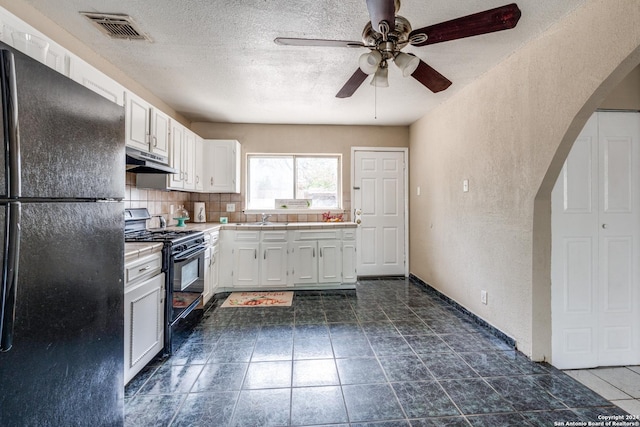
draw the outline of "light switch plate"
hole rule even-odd
[[[235,212],[235,203],[229,203],[227,204],[226,205],[226,212]]]
[[[466,179],[464,180],[463,181],[463,192],[468,192],[469,190],[469,181],[470,180]]]

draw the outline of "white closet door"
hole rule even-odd
[[[594,113],[574,144],[552,193],[552,352],[552,363],[558,368],[577,368],[640,363],[638,340],[640,336],[638,308],[638,235],[640,219],[638,174],[640,149],[638,139],[640,135],[640,115],[628,113]]]
[[[599,366],[635,364],[640,362],[639,340],[638,294],[638,233],[640,218],[639,152],[640,115],[632,113],[598,113],[599,143],[599,189],[600,194],[598,231],[600,252],[599,256],[598,337]]]

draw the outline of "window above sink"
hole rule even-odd
[[[268,211],[289,212],[338,210],[342,208],[341,171],[341,154],[323,155],[264,154],[247,154],[247,178],[246,211]]]

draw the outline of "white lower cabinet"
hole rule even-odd
[[[342,243],[338,240],[330,240],[324,241],[310,241],[292,242],[290,252],[289,262],[293,284],[337,283],[342,282]]]
[[[164,317],[165,277],[164,273],[160,273],[161,263],[161,254],[157,253],[125,264],[126,280],[124,298],[125,303],[124,312],[125,335],[124,350],[124,382],[127,383],[148,363],[162,350],[164,343]]]
[[[205,250],[204,267],[204,284],[202,296],[202,304],[206,305],[211,298],[213,294],[212,290],[211,273],[211,259],[212,251],[210,247]]]
[[[263,256],[260,262],[260,287],[284,286],[288,286],[287,257],[287,242],[282,243],[261,243],[261,252]]]
[[[328,240],[326,241],[318,241],[318,251],[319,255],[318,262],[318,283],[336,283],[342,281],[342,242],[338,240]]]
[[[211,259],[210,280],[212,296],[216,292],[219,286],[219,273],[220,269],[219,254],[219,245],[215,244],[211,249],[212,250],[211,255]]]
[[[342,249],[342,281],[345,283],[355,283],[357,280],[357,269],[356,271],[357,261],[356,236],[356,228],[348,229],[343,230]]]
[[[356,283],[355,264],[355,239],[345,241],[341,239],[342,233],[340,229],[322,230],[309,229],[304,231],[268,230],[221,230],[221,247],[220,288],[225,290],[242,289],[250,290],[271,289],[282,289],[288,287],[310,289],[331,286],[341,286],[345,283]]]
[[[237,288],[253,288],[259,286],[260,268],[258,256],[259,248],[259,242],[240,242],[233,245],[232,249],[232,270],[233,286]]]
[[[318,251],[317,246],[317,242],[301,241],[303,242],[292,242],[290,245],[290,249],[289,264],[290,264],[292,280],[294,285],[299,284],[313,284],[318,282],[318,264],[317,257]]]
[[[342,281],[345,283],[354,283],[357,281],[356,260],[356,246],[355,241],[348,241],[344,240],[342,244],[342,275],[343,273]]]
[[[287,231],[223,231],[223,233],[229,233],[228,238],[223,238],[223,247],[227,247],[230,254],[232,270],[230,276],[234,288],[259,288],[282,287],[288,285],[287,257],[288,253]],[[229,275],[222,274],[221,277],[229,277]]]

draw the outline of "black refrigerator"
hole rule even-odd
[[[4,146],[0,150],[0,239],[2,257],[0,322],[0,426],[101,426],[122,425],[124,416],[123,363],[123,322],[124,206],[125,176],[124,109],[12,48],[0,43],[1,116]]]

